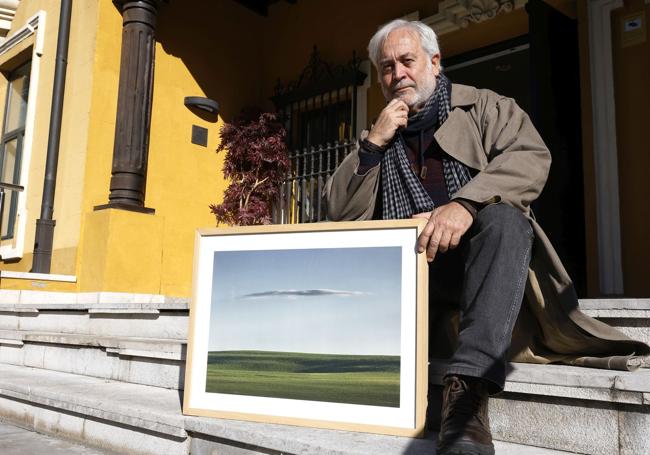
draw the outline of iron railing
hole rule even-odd
[[[350,139],[355,133],[357,125],[356,113],[357,109],[357,88],[363,84],[367,75],[360,70],[361,62],[353,51],[351,60],[346,64],[334,66],[322,59],[319,50],[314,46],[307,65],[296,80],[284,83],[278,80],[272,100],[287,132],[287,144],[290,149],[300,149],[334,140]]]
[[[289,224],[317,222],[326,220],[326,208],[321,197],[326,181],[342,161],[351,151],[356,142],[355,138],[293,151],[291,155],[291,169],[281,187],[280,193],[273,206],[272,219],[274,224]]]

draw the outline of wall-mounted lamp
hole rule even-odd
[[[211,99],[203,97],[184,97],[184,105],[204,120],[210,122],[217,122],[219,109],[219,104],[215,101]],[[191,142],[194,144],[207,147],[208,143],[208,129],[202,126],[196,125],[192,125]]]
[[[194,97],[190,96],[184,98],[184,105],[192,108],[196,108],[202,110],[211,114],[218,114],[219,110],[219,106],[218,102],[208,98],[200,97]]]

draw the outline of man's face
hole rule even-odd
[[[393,30],[383,42],[382,50],[378,64],[382,90],[387,101],[397,98],[403,100],[409,107],[412,112],[418,110],[428,98],[432,95],[436,85],[436,78],[440,70],[440,55],[436,54],[430,59],[420,44],[420,39],[417,33],[405,28]]]

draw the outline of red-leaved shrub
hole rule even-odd
[[[271,223],[271,203],[277,195],[290,166],[290,162],[285,141],[286,131],[273,113],[263,113],[252,119],[244,113],[232,123],[224,125],[220,132],[221,142],[216,152],[226,151],[223,170],[225,177],[231,181],[224,194],[223,203],[210,205],[211,212],[215,215],[218,225],[222,223],[230,225],[254,225]]]

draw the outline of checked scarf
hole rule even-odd
[[[382,160],[381,171],[383,212],[382,219],[400,219],[409,218],[414,214],[433,210],[434,204],[414,172],[407,157],[403,138],[398,134],[394,140],[387,149]],[[444,75],[440,74],[433,94],[418,113],[409,118],[409,124],[413,124],[427,116],[431,111],[437,107],[438,121],[438,128],[446,120],[451,109],[450,100],[450,94],[451,86],[449,81]],[[443,158],[443,171],[447,192],[450,198],[472,179],[469,170],[465,165],[445,154]]]

